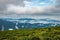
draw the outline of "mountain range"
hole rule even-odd
[[[17,19],[7,18],[0,18],[0,30],[12,30],[16,29],[29,28],[42,28],[54,26],[60,26],[60,21],[59,20],[49,19],[48,18],[40,19],[28,18],[21,18]]]

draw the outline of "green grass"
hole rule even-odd
[[[41,28],[29,29],[24,29],[18,30],[6,31],[0,31],[0,40],[60,40],[60,26],[55,26],[57,27],[45,28]]]

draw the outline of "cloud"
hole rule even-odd
[[[0,11],[6,10],[8,4],[12,4],[17,5],[24,6],[23,0],[0,0]]]
[[[25,5],[25,6],[16,5],[12,4],[8,5],[7,10],[9,12],[13,12],[19,14],[37,14],[35,13],[40,14],[46,12],[54,7],[55,6],[51,7],[53,6],[51,5],[55,3],[50,4],[50,2],[46,3],[48,2],[44,2],[34,1],[25,1],[27,0],[23,1]]]
[[[0,15],[12,15],[19,14],[23,14],[28,15],[26,14],[33,15],[60,15],[60,0],[0,0]]]
[[[45,6],[41,7],[37,6],[37,7],[32,6],[28,6],[22,7],[21,6],[9,5],[7,9],[7,12],[14,12],[20,14],[32,14],[45,12],[45,10],[49,9],[53,6]]]

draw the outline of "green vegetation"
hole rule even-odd
[[[60,26],[55,26],[57,27],[45,28],[41,28],[29,29],[23,29],[17,30],[5,31],[0,31],[0,40],[60,40]]]

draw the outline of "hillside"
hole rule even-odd
[[[25,28],[30,28],[28,29],[33,28],[44,28],[54,26],[60,26],[60,21],[59,20],[49,19],[47,18],[43,19],[39,19],[29,18],[25,18],[13,19],[9,18],[5,19],[7,18],[3,19],[5,18],[0,18],[0,30],[3,30],[1,29],[5,30],[14,29],[12,30],[18,29],[16,28],[20,29]],[[17,28],[16,27],[17,25]],[[4,29],[3,28],[4,26]]]
[[[45,28],[40,28],[28,29],[23,29],[17,30],[5,31],[0,31],[0,40],[60,40],[60,26],[55,26],[57,27]]]

